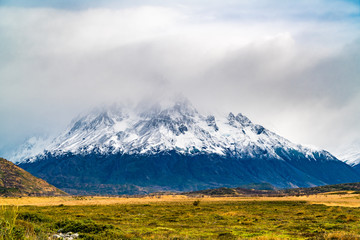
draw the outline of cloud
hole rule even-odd
[[[52,133],[62,130],[72,117],[98,104],[125,101],[132,99],[138,100],[149,95],[157,96],[165,92],[182,92],[204,111],[234,111],[245,113],[254,120],[297,142],[314,144],[327,148],[335,148],[336,143],[329,141],[329,136],[336,138],[337,134],[343,134],[342,139],[355,138],[353,131],[360,131],[360,127],[354,119],[360,114],[355,104],[359,99],[359,71],[357,65],[359,57],[359,32],[352,16],[357,9],[355,4],[336,1],[326,4],[322,1],[301,1],[291,4],[286,1],[280,1],[275,6],[267,1],[257,1],[251,4],[247,1],[208,1],[206,5],[203,1],[172,1],[170,5],[154,1],[145,6],[138,3],[123,2],[123,6],[112,9],[102,8],[24,8],[0,7],[0,115],[0,152],[15,147],[27,137],[38,134]],[[34,6],[42,5],[35,1]],[[342,16],[346,20],[338,21]]]
[[[360,96],[360,89],[358,61],[360,54],[360,42],[356,41],[331,54],[313,54],[311,49],[301,49],[288,35],[281,35],[260,44],[252,44],[234,52],[230,53],[218,62],[214,63],[213,67],[205,74],[197,88],[203,93],[193,92],[201,98],[208,93],[213,97],[207,104],[231,111],[235,110],[242,112],[280,134],[298,143],[308,143],[330,149],[336,149],[340,145],[346,144],[358,138],[360,109],[358,107]]]

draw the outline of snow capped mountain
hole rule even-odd
[[[56,155],[68,153],[87,155],[93,152],[104,154],[124,153],[129,154],[154,154],[165,151],[175,151],[182,154],[193,154],[202,153],[224,155],[231,155],[239,157],[253,157],[282,159],[284,157],[275,151],[279,149],[286,151],[295,150],[301,152],[310,159],[315,159],[314,154],[320,153],[334,159],[329,153],[295,144],[266,129],[262,126],[253,123],[245,116],[240,113],[236,115],[230,113],[226,116],[203,116],[186,100],[175,102],[171,105],[163,107],[156,105],[146,109],[139,107],[134,110],[123,106],[113,106],[107,109],[95,110],[89,114],[74,120],[65,132],[53,140],[44,148],[45,152],[39,155],[39,148],[44,147],[46,141],[42,141],[39,145],[34,144],[24,153],[31,153],[31,149],[36,154],[19,160],[35,161],[40,158],[42,154],[49,153]]]
[[[358,166],[360,163],[360,142],[354,142],[354,143],[344,149],[337,154],[338,155],[340,160],[343,161],[349,165],[353,167]]]
[[[47,138],[37,137],[32,137],[28,139],[15,151],[10,153],[8,158],[12,160],[12,162],[20,162],[25,159],[29,159],[29,157],[32,157],[43,154],[45,149],[51,144],[51,139]]]
[[[37,153],[21,159],[19,166],[65,191],[74,194],[135,194],[158,191],[187,191],[218,187],[235,187],[243,184],[267,182],[279,188],[316,186],[320,185],[360,181],[360,176],[356,171],[327,152],[295,144],[255,123],[243,115],[230,113],[224,116],[202,115],[185,99],[164,105],[155,105],[147,104],[132,108],[124,106],[114,106],[97,110],[74,120],[64,132],[54,139],[39,153],[39,146],[32,144],[25,153]]]
[[[354,150],[346,152],[340,157],[338,158],[343,161],[349,165],[351,166],[355,166],[360,164],[360,153],[359,149],[354,149]]]

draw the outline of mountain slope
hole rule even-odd
[[[351,155],[347,155],[343,157],[345,158],[342,158],[348,160],[344,162],[346,162],[346,163],[351,165],[355,171],[356,170],[360,175],[360,152],[355,152]]]
[[[360,177],[355,171],[326,151],[308,148],[295,144],[260,126],[251,122],[247,117],[241,114],[235,115],[231,113],[226,116],[202,116],[186,99],[164,106],[156,105],[149,107],[139,107],[134,110],[124,107],[113,107],[96,111],[74,120],[68,129],[49,144],[43,153],[23,159],[19,165],[32,173],[49,181],[56,186],[74,193],[109,193],[113,194],[126,193],[140,193],[161,190],[170,190],[185,191],[225,186],[230,187],[255,182],[268,182],[279,188],[315,186],[338,183],[359,181]]]
[[[356,171],[360,174],[360,142],[358,141],[356,141],[351,144],[346,146],[346,147],[343,146],[341,150],[337,153],[338,158],[342,161],[349,165]]]
[[[359,166],[360,162],[360,147],[358,146],[352,146],[341,154],[340,153],[339,159],[343,161],[349,165],[355,167],[355,166]]]
[[[58,196],[67,195],[66,193],[49,184],[43,180],[35,177],[30,174],[12,163],[6,159],[0,158],[0,196]]]

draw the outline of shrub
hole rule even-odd
[[[98,224],[90,220],[81,221],[73,220],[63,220],[56,223],[55,222],[55,227],[60,229],[61,228],[63,232],[69,232],[84,233],[88,233],[97,234],[102,232],[106,230],[107,229],[111,229],[115,228],[111,225],[108,225]]]
[[[24,213],[20,213],[18,216],[18,219],[20,219],[31,222],[46,222],[50,221],[49,219],[45,217],[35,213],[25,212]]]
[[[222,239],[226,240],[225,239],[227,240],[232,239],[236,239],[236,235],[235,237],[232,233],[228,232],[223,232],[225,233],[219,233],[217,237],[217,239]]]
[[[200,204],[200,200],[195,200],[193,203],[194,206],[198,206]]]

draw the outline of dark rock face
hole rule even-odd
[[[216,124],[215,117],[211,115],[206,118],[206,122],[208,125],[209,126],[213,127],[215,131],[218,131],[219,129],[217,125]]]
[[[225,187],[233,187],[256,182],[267,182],[279,188],[306,187],[360,181],[360,176],[350,167],[342,162],[335,160],[328,160],[325,155],[320,154],[313,159],[309,159],[300,152],[284,153],[283,160],[276,159],[248,158],[238,158],[231,156],[222,156],[214,154],[201,154],[185,155],[172,151],[149,155],[140,155],[118,154],[108,155],[96,154],[82,155],[66,154],[57,157],[49,154],[42,159],[32,163],[23,163],[19,166],[36,176],[44,179],[55,186],[73,194],[140,194],[158,191],[192,191],[210,188]]]

